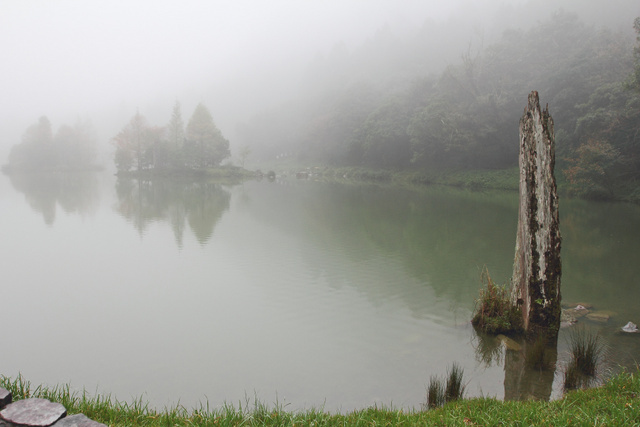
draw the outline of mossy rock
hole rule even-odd
[[[589,320],[601,323],[605,323],[609,321],[609,320],[612,316],[613,312],[602,310],[604,311],[595,311],[587,314],[586,317]]]
[[[589,314],[591,311],[587,309],[576,310],[575,308],[569,308],[571,309],[566,309],[562,311],[562,315],[567,317],[570,318],[576,319],[576,320],[585,316]]]

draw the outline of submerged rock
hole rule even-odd
[[[514,340],[504,335],[500,334],[496,338],[504,345],[507,350],[514,351],[519,351],[522,349],[521,345]]]
[[[593,308],[593,304],[585,302],[573,302],[569,303],[563,304],[563,307],[568,308],[579,310],[585,309],[589,310]]]
[[[574,324],[577,319],[578,319],[585,316],[590,313],[590,310],[589,310],[585,308],[582,309],[570,308],[562,311],[561,318],[565,317],[574,319]]]
[[[570,326],[576,323],[577,322],[577,318],[571,313],[567,310],[566,309],[561,311],[561,328]]]
[[[602,311],[593,311],[595,312],[588,313],[586,316],[587,319],[598,322],[603,323],[607,323],[611,316],[610,313]]]

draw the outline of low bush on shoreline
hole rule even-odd
[[[640,374],[624,372],[608,380],[602,387],[571,392],[559,400],[548,402],[541,401],[505,402],[490,398],[480,398],[456,400],[438,409],[422,411],[373,407],[344,414],[331,414],[317,409],[295,412],[289,412],[278,406],[271,408],[257,400],[236,406],[226,405],[219,409],[210,409],[208,405],[190,411],[181,406],[157,412],[139,399],[131,403],[120,402],[108,396],[90,396],[86,393],[73,393],[68,385],[51,388],[40,386],[33,388],[21,375],[16,378],[0,377],[0,385],[12,392],[15,400],[31,397],[41,397],[64,404],[70,414],[83,413],[94,420],[112,426],[197,426],[240,425],[247,426],[270,425],[278,426],[311,425],[335,426],[408,425],[457,426],[482,425],[638,425],[640,421]]]

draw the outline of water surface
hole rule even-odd
[[[480,343],[469,323],[479,285],[480,271],[485,264],[498,283],[508,280],[512,266],[517,215],[517,193],[479,193],[432,187],[419,191],[349,183],[322,183],[292,178],[232,185],[186,181],[127,181],[99,175],[0,177],[0,256],[2,268],[3,334],[2,375],[16,376],[19,372],[35,383],[70,383],[75,388],[110,393],[122,401],[141,396],[155,406],[194,406],[207,399],[212,407],[256,397],[265,403],[281,402],[289,409],[316,408],[346,411],[375,404],[418,409],[424,402],[430,375],[443,375],[453,360],[465,368],[468,395],[525,398],[530,386],[514,392],[510,384],[505,395],[505,351],[487,363],[478,349]],[[610,366],[633,366],[640,339],[616,331],[629,320],[638,323],[640,240],[640,209],[633,205],[592,203],[561,199],[561,229],[563,236],[563,299],[567,302],[585,301],[615,313],[607,324],[583,323],[601,333],[611,347]],[[557,398],[568,333],[563,330],[559,340],[557,373],[527,376],[528,381],[545,381],[544,393]],[[515,375],[507,365],[506,376]]]

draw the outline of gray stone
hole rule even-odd
[[[53,424],[60,419],[66,416],[66,410],[64,406],[58,403],[51,402],[45,399],[33,398],[30,399],[20,400],[10,404],[0,412],[0,418],[11,423],[35,427],[45,427]]]
[[[70,416],[66,417],[55,423],[54,427],[107,427],[105,424],[99,423],[89,418],[83,414],[77,414]]]
[[[12,402],[12,394],[7,390],[3,388],[0,388],[0,410]]]

